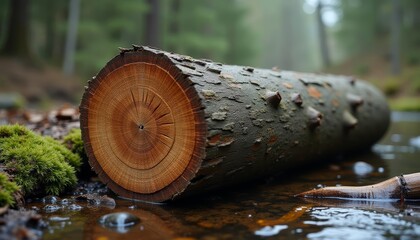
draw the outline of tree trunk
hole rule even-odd
[[[170,37],[168,45],[169,52],[170,51],[176,52],[178,50],[179,34],[179,30],[180,18],[179,20],[180,14],[180,0],[172,0],[170,4],[170,16],[171,21],[169,23],[169,33]]]
[[[4,55],[16,56],[24,59],[30,57],[29,38],[28,39],[29,29],[29,10],[30,0],[14,0],[10,2],[10,15],[8,23],[8,27],[6,40],[2,51]]]
[[[145,41],[146,45],[152,46],[155,47],[160,47],[160,35],[159,35],[161,27],[160,26],[160,0],[148,0],[149,10],[146,16],[145,27]]]
[[[391,73],[394,75],[398,75],[401,73],[400,54],[400,46],[401,24],[401,5],[400,0],[393,0],[392,3],[392,8],[391,29]]]
[[[318,32],[322,59],[323,67],[329,67],[331,64],[328,42],[327,37],[326,29],[322,16],[323,5],[322,0],[319,0],[318,3],[316,10],[317,19],[318,25]]]
[[[279,72],[248,67],[225,65],[135,45],[132,49],[121,49],[121,53],[109,62],[89,84],[85,92],[80,106],[82,135],[90,163],[102,181],[118,194],[124,197],[150,201],[165,201],[181,195],[185,196],[272,175],[278,175],[294,167],[306,165],[333,155],[357,151],[368,148],[383,136],[389,124],[389,110],[384,96],[370,84],[347,77],[308,74],[285,71]]]
[[[80,0],[70,0],[69,10],[68,25],[67,31],[66,42],[64,51],[64,55],[63,70],[65,74],[69,75],[73,74],[74,70],[74,57],[76,49],[77,33],[78,24],[79,18],[80,4]]]

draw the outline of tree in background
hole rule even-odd
[[[167,22],[164,35],[165,45],[170,50],[200,58],[209,58],[229,63],[244,64],[250,65],[255,51],[254,44],[254,40],[250,34],[251,30],[245,26],[245,18],[246,14],[245,7],[236,1],[210,0],[197,1],[193,0],[169,0],[165,9],[166,12],[164,22]]]
[[[1,52],[6,55],[19,57],[25,59],[30,58],[31,55],[29,45],[29,25],[30,17],[29,13],[30,5],[30,0],[14,0],[9,2],[10,9],[9,13],[8,26],[7,30],[5,43]]]
[[[385,49],[385,56],[387,56],[391,64],[391,73],[395,74],[399,74],[401,70],[400,56],[404,62],[420,64],[420,34],[418,30],[420,27],[420,1],[414,0],[389,0],[385,1],[381,0],[369,0],[371,1],[357,0],[347,1],[341,0],[340,3],[341,18],[339,22],[340,27],[337,35],[341,43],[347,51],[349,55],[365,52],[369,52],[373,49]]]
[[[280,69],[307,71],[314,70],[319,68],[319,44],[317,38],[316,20],[313,15],[306,14],[302,9],[304,1],[300,0],[288,1],[290,0],[267,0],[263,1],[241,0],[241,2],[249,9],[246,17],[247,19],[248,28],[253,32],[254,36],[253,41],[256,46],[256,52],[260,54],[255,57],[254,64],[267,69],[277,65]]]
[[[70,3],[69,9],[68,24],[67,33],[64,51],[63,72],[68,75],[73,74],[74,70],[74,57],[76,49],[77,31],[79,19],[80,5],[80,0],[70,0],[69,5]]]
[[[378,44],[378,40],[382,39],[381,44],[383,44],[387,37],[388,22],[387,15],[390,8],[385,4],[390,2],[389,1],[377,0],[371,0],[367,1],[361,0],[353,0],[349,1],[343,0],[339,4],[341,15],[337,32],[337,36],[341,44],[346,51],[347,55],[356,54],[360,53],[373,48]]]
[[[161,27],[160,22],[161,7],[160,0],[147,0],[148,6],[149,8],[147,13],[145,17],[145,44],[150,46],[157,47],[161,47],[160,39],[160,31]]]
[[[420,64],[420,31],[418,31],[420,28],[420,1],[416,0],[405,0],[401,2],[401,14],[402,12],[401,21],[402,19],[401,26],[402,35],[401,38],[402,50],[402,54],[405,56],[404,59],[407,63],[411,65]]]
[[[94,75],[111,57],[117,53],[117,47],[124,47],[133,44],[144,44],[162,48],[201,58],[209,58],[229,63],[252,65],[255,52],[255,40],[250,27],[246,26],[245,19],[247,14],[246,7],[238,1],[210,0],[197,1],[193,0],[127,0],[118,2],[113,0],[91,1],[69,0],[70,1],[39,0],[30,4],[30,0],[11,0],[1,2],[0,6],[10,6],[10,10],[0,11],[0,23],[8,22],[7,32],[5,24],[0,24],[0,31],[3,35],[0,40],[4,54],[16,56],[26,56],[32,51],[37,60],[63,68],[65,73],[70,74],[74,72],[85,78]]]
[[[328,40],[325,23],[324,22],[322,18],[322,12],[324,8],[324,5],[322,0],[318,0],[318,2],[316,8],[317,23],[318,27],[318,32],[320,45],[323,67],[329,67],[331,64],[330,53],[328,44]]]

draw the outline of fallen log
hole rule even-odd
[[[409,200],[416,200],[420,199],[420,173],[413,173],[394,177],[382,182],[373,185],[361,186],[350,186],[328,187],[307,191],[296,195],[297,197],[316,198],[327,198],[350,199],[383,200],[398,200],[402,202]]]
[[[104,183],[122,197],[150,201],[163,201],[238,183],[261,177],[279,174],[291,168],[322,160],[329,156],[366,149],[383,136],[389,124],[389,108],[383,95],[369,83],[350,77],[308,74],[285,71],[277,71],[238,66],[225,65],[204,59],[200,60],[147,47],[134,46],[129,49],[120,49],[120,54],[114,58],[88,83],[80,105],[82,138],[91,165]]]

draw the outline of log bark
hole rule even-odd
[[[80,106],[82,135],[91,166],[98,174],[101,180],[122,197],[150,201],[162,201],[231,185],[271,175],[278,175],[292,168],[321,161],[332,155],[352,152],[368,148],[383,136],[389,124],[389,109],[383,94],[366,82],[343,76],[320,75],[283,71],[274,71],[249,67],[225,65],[207,60],[200,60],[147,47],[134,46],[129,49],[120,49],[121,53],[110,61],[88,84]]]

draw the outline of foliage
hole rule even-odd
[[[253,43],[253,37],[249,28],[245,24],[244,20],[248,11],[241,5],[234,1],[208,0],[199,1],[189,0],[179,1],[179,8],[174,10],[171,4],[176,0],[167,1],[167,12],[169,13],[164,15],[164,22],[167,23],[164,34],[164,48],[173,51],[178,52],[200,58],[207,58],[232,64],[250,64],[255,51]]]
[[[244,20],[247,13],[242,5],[235,1],[213,0],[157,0],[159,4],[158,14],[160,27],[158,31],[161,45],[157,47],[178,52],[200,58],[209,58],[223,62],[250,65],[254,52],[252,31],[245,24]],[[105,0],[101,1],[81,1],[79,22],[77,34],[77,47],[75,55],[76,73],[85,78],[89,78],[97,73],[106,63],[109,59],[118,53],[117,47],[128,47],[132,44],[145,44],[147,30],[146,25],[146,15],[152,10],[147,1],[129,0],[122,1]],[[31,31],[38,34],[31,34],[30,45],[37,58],[45,62],[61,67],[63,60],[63,51],[66,37],[69,6],[67,1],[40,0],[29,2]],[[1,1],[0,6],[0,48],[4,40],[8,21],[10,1]],[[179,8],[173,10],[172,6],[175,2],[179,2]]]
[[[372,0],[367,1],[361,0],[357,0],[347,1],[340,1],[340,7],[341,13],[337,35],[340,42],[344,47],[348,54],[355,53],[359,53],[375,46],[380,39],[386,36],[389,23],[384,16],[389,15],[391,10],[390,3],[392,1]]]
[[[0,172],[0,207],[7,205],[11,205],[11,207],[14,203],[14,199],[13,194],[18,191],[19,191],[19,187],[13,182],[11,182],[6,174]]]
[[[420,98],[416,97],[412,97],[408,98],[404,98],[392,99],[390,101],[390,106],[392,110],[397,111],[420,111]]]
[[[399,90],[401,85],[399,79],[391,77],[385,80],[385,82],[383,86],[383,90],[386,95],[389,96],[395,95]]]
[[[341,13],[337,35],[338,39],[348,54],[356,54],[384,44],[387,48],[390,38],[390,29],[392,17],[393,1],[373,0],[366,1],[364,0],[341,0],[338,9]],[[401,33],[402,45],[402,57],[410,64],[414,64],[418,63],[420,58],[418,54],[420,43],[420,32],[416,30],[419,28],[420,22],[419,11],[420,13],[420,1],[416,0],[398,0],[401,6],[400,12],[402,15]]]
[[[79,129],[72,129],[63,139],[63,141],[64,145],[74,153],[78,155],[83,159],[87,159],[86,154],[84,148],[83,142],[81,136],[81,130]]]
[[[8,125],[6,126],[0,126],[0,161],[5,167],[13,172],[14,180],[22,189],[25,195],[42,194],[58,194],[62,192],[67,188],[73,186],[77,181],[75,173],[80,166],[81,162],[80,157],[72,153],[58,142],[49,137],[42,137],[32,132],[23,126],[15,125]]]

